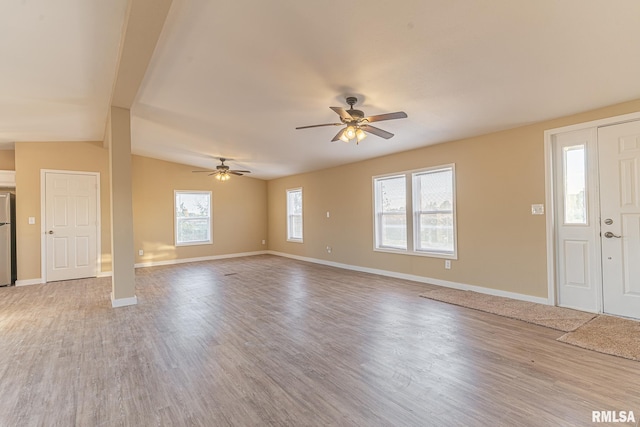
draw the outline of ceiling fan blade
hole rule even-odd
[[[386,139],[391,139],[394,135],[394,134],[383,130],[373,126],[367,125],[361,125],[360,128],[364,131]]]
[[[208,170],[195,170],[191,172],[194,173],[207,173],[214,172],[216,171]]]
[[[241,173],[237,171],[228,171],[228,174],[230,174],[238,176],[243,176],[243,173]]]
[[[330,107],[333,111],[337,113],[343,120],[350,121],[354,120],[354,119],[344,108],[340,107]]]
[[[346,128],[343,128],[337,133],[331,141],[331,142],[335,142],[339,140],[341,140],[340,139],[346,130]]]
[[[368,117],[363,120],[366,121],[370,123],[379,121],[406,118],[408,117],[406,113],[404,112],[393,112],[395,113],[390,113],[377,115]]]
[[[294,129],[303,129],[319,127],[328,126],[340,126],[344,124],[340,123],[330,123],[328,124],[324,124],[305,126],[297,127]]]
[[[232,172],[239,173],[243,173],[241,174],[247,173],[251,173],[251,171],[245,170],[231,170],[228,172],[234,173]]]

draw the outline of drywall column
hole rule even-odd
[[[118,307],[137,304],[137,299],[135,295],[135,281],[132,195],[131,147],[130,110],[118,107],[111,107],[110,116],[108,123],[107,137],[109,149],[111,212],[112,284],[112,307]]]

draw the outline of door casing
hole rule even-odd
[[[553,129],[545,131],[544,136],[545,176],[545,201],[547,206],[546,225],[547,269],[548,295],[548,305],[558,305],[559,284],[557,278],[557,248],[556,229],[557,225],[556,210],[556,202],[554,168],[554,142],[556,135],[574,131],[591,129],[640,120],[640,112],[627,114]],[[599,184],[596,171],[596,179],[588,179],[588,191],[597,193]],[[600,289],[597,296],[597,313],[603,313],[603,306],[602,293]],[[594,207],[598,213],[601,207],[598,205]]]

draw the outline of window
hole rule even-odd
[[[384,251],[401,252],[411,254],[456,259],[457,255],[456,249],[455,190],[455,173],[453,165],[437,167],[374,178],[374,206],[375,250]]]
[[[176,246],[189,245],[208,244],[212,243],[211,232],[211,192],[203,191],[175,191],[175,240]]]
[[[407,229],[406,206],[406,180],[405,175],[380,178],[375,181],[376,221],[378,225],[376,228],[376,246],[380,248],[407,249]]]
[[[564,220],[565,224],[587,224],[587,205],[585,196],[586,188],[585,161],[586,163],[585,145],[578,145],[563,148],[564,174]]]
[[[295,242],[303,242],[303,209],[302,188],[298,188],[287,190],[287,240]]]
[[[453,168],[448,168],[415,173],[413,175],[414,199],[413,197],[414,210],[415,250],[425,252],[437,252],[449,254],[453,254],[454,250],[453,186]]]

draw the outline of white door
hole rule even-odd
[[[599,294],[601,287],[601,279],[597,195],[591,177],[596,177],[597,158],[596,132],[594,128],[556,134],[553,144],[556,220],[556,258],[558,293],[558,305],[565,307],[594,312],[600,311]]]
[[[640,319],[640,120],[606,127],[598,128],[598,145],[600,180],[600,190],[602,265],[603,312]]]
[[[46,281],[52,281],[65,280],[88,277],[95,277],[97,273],[97,237],[99,224],[97,218],[98,182],[96,174],[66,173],[59,173],[47,172],[45,178],[45,228],[46,250]]]

